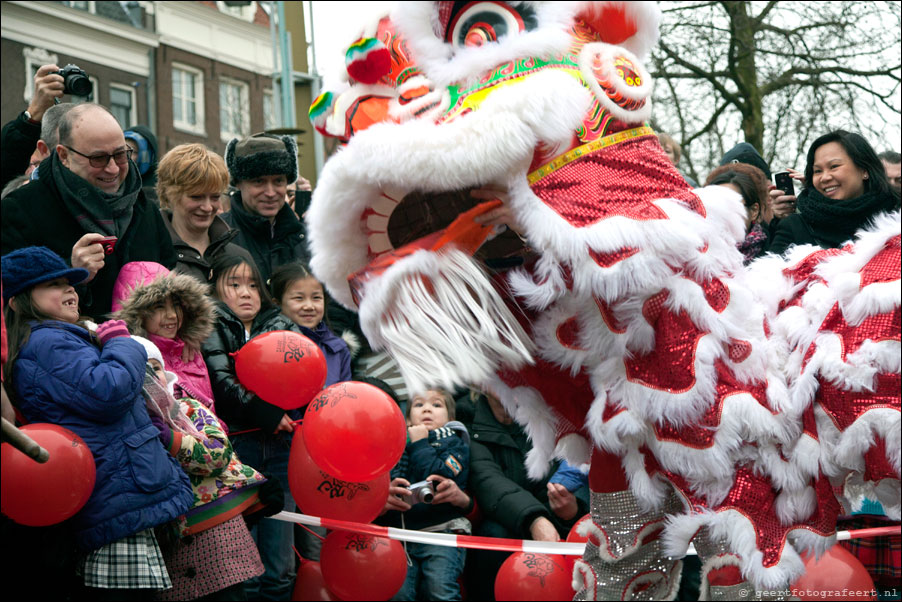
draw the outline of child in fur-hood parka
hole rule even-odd
[[[113,308],[121,307],[115,315],[126,322],[131,333],[150,339],[162,352],[167,368],[178,376],[175,393],[175,398],[188,397],[198,400],[215,413],[214,399],[208,372],[199,348],[212,331],[215,318],[214,304],[207,295],[209,287],[191,276],[169,272],[161,265],[148,262],[134,262],[123,267],[114,289]]]

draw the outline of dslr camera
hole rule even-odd
[[[56,73],[64,78],[64,94],[86,97],[91,95],[93,88],[92,83],[84,70],[73,64],[68,64]]]
[[[431,504],[434,498],[435,490],[433,481],[425,480],[413,484],[408,488],[412,495],[411,494],[410,504],[414,505],[418,503],[422,503]]]

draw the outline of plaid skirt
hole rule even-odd
[[[164,589],[172,587],[160,548],[152,529],[147,529],[108,544],[98,549],[81,555],[76,569],[78,574],[82,576],[86,587],[109,589]]]
[[[264,568],[256,546],[242,516],[238,516],[197,534],[181,538],[173,549],[166,549],[163,554],[173,585],[172,589],[158,592],[157,598],[164,601],[189,600],[202,597],[263,574]]]

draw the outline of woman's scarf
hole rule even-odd
[[[812,187],[808,187],[800,193],[797,199],[797,206],[804,221],[810,228],[820,246],[837,247],[849,240],[876,215],[882,212],[893,210],[896,205],[896,200],[890,192],[869,191],[857,198],[845,200],[834,200],[826,197]]]

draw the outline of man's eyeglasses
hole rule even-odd
[[[91,166],[95,168],[103,168],[107,166],[111,157],[117,165],[125,165],[133,155],[133,151],[131,148],[118,151],[112,154],[99,154],[90,156],[80,152],[73,148],[63,145],[69,150],[83,157],[87,158]]]

